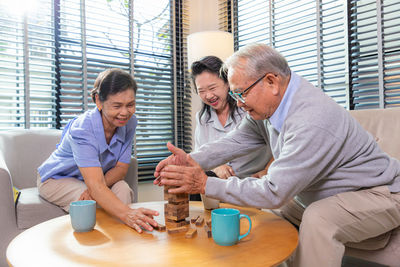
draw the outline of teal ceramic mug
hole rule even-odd
[[[222,246],[230,246],[235,244],[244,237],[249,234],[252,226],[250,218],[248,215],[240,214],[239,210],[230,208],[221,208],[219,209],[212,210],[211,215],[211,220],[212,236],[215,243]],[[246,234],[240,235],[240,219],[245,218],[249,221],[249,228]]]
[[[70,202],[70,208],[69,212],[70,214],[71,222],[73,229],[77,232],[85,232],[93,230],[96,222],[96,201],[92,200],[82,200],[78,201]]]

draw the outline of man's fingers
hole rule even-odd
[[[154,174],[155,177],[158,177],[159,176],[159,172],[167,165],[169,157],[167,157],[167,158],[159,162],[156,167]]]
[[[169,189],[168,192],[168,193],[175,194],[184,193],[188,193],[186,189],[182,186],[181,187],[173,188]]]
[[[187,167],[175,165],[170,165],[166,166],[160,173],[163,178],[164,178],[164,176],[168,173],[184,173]]]
[[[174,146],[174,145],[169,142],[168,141],[167,146],[168,150],[175,155],[181,155],[186,154],[183,150]]]
[[[159,176],[162,169],[170,164],[177,164],[181,165],[185,164],[184,160],[187,154],[181,149],[176,147],[168,141],[167,146],[168,150],[172,153],[174,154],[172,155],[171,155],[157,164],[154,174],[155,178]],[[153,184],[158,184],[158,181],[154,181]]]

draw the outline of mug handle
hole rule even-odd
[[[239,236],[238,240],[240,240],[245,237],[249,234],[252,227],[252,225],[250,217],[247,215],[240,214],[239,216],[239,220],[243,218],[246,218],[249,222],[249,228],[247,232],[248,233],[242,234],[244,235],[239,235]]]

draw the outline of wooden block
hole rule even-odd
[[[206,222],[207,225],[210,229],[211,227],[211,219],[208,219]]]
[[[171,228],[167,229],[168,234],[173,234],[177,233],[186,232],[188,228],[185,226],[181,226],[183,227]]]
[[[160,231],[165,231],[166,230],[166,226],[159,223],[158,222],[158,226],[157,227],[153,227],[155,230]]]
[[[188,238],[193,238],[197,233],[197,229],[195,228],[191,228],[186,232],[185,237]]]
[[[182,220],[178,221],[172,220],[166,218],[165,221],[165,222],[167,229],[171,228],[175,228],[185,226],[190,224],[188,220]]]
[[[175,213],[178,213],[184,211],[189,211],[189,205],[187,204],[181,204],[183,203],[177,204],[168,203],[164,204],[164,211]]]
[[[167,200],[169,204],[189,204],[189,199],[180,200],[176,200],[172,198],[167,198],[169,199],[165,199],[163,200]]]
[[[189,215],[189,211],[182,211],[178,212],[164,212],[164,217],[169,219],[177,221],[177,220],[181,220],[186,219]]]
[[[187,203],[188,203],[189,199],[188,201],[188,196],[189,195],[185,194],[186,196],[185,197],[179,196],[175,194],[169,194],[167,198],[168,199],[163,199],[166,200],[170,203],[176,204]]]
[[[192,217],[190,220],[191,223],[194,224],[200,216],[201,215],[197,215],[197,216]]]
[[[212,236],[212,232],[208,225],[206,225],[208,224],[204,225],[204,230],[206,231],[208,238],[211,238]]]
[[[201,216],[199,216],[199,217],[196,221],[196,223],[195,221],[196,226],[201,226],[203,224],[204,220],[205,219]]]
[[[183,220],[189,216],[189,212],[185,213],[182,213],[174,215],[166,213],[164,213],[165,220],[166,219],[167,219],[175,221],[179,221]]]
[[[189,216],[189,205],[187,204],[174,205],[174,204],[167,203],[165,204],[164,205],[164,217],[167,219],[177,221],[182,220]]]
[[[177,194],[168,193],[168,189],[177,188],[173,186],[166,186],[165,184],[164,189],[164,200],[167,200],[172,202],[177,203],[184,201],[188,201],[189,199],[188,197],[189,195],[185,193],[181,193]]]
[[[177,188],[175,186],[165,185],[164,186],[164,192],[167,192],[168,194],[168,190],[172,188]]]
[[[174,195],[175,194],[168,193],[168,190],[172,188],[174,188],[176,187],[164,185],[164,200],[169,200],[171,197],[171,199],[175,198]]]

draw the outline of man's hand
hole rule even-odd
[[[157,222],[153,219],[153,216],[158,216],[159,214],[158,212],[150,209],[143,208],[133,209],[129,208],[129,209],[121,218],[124,223],[133,228],[139,233],[142,233],[142,228],[146,229],[146,230],[150,231],[154,230],[152,226],[158,226]]]
[[[178,148],[173,145],[169,142],[168,141],[167,146],[167,147],[172,154],[164,160],[160,161],[156,167],[154,174],[154,177],[159,177],[160,175],[161,169],[162,171],[165,166],[172,165],[179,165],[177,166],[187,165],[187,158],[188,154],[181,149]],[[155,184],[159,184],[160,179],[156,179],[153,183]]]
[[[90,194],[87,188],[81,195],[78,200],[93,200],[93,199]]]
[[[232,176],[235,176],[235,174],[231,166],[230,166],[226,164],[215,168],[213,171],[219,178],[226,179]]]
[[[208,178],[207,176],[198,163],[191,158],[190,155],[187,155],[186,160],[186,166],[170,165],[165,166],[160,173],[161,178],[159,183],[162,185],[176,186],[178,188],[169,189],[169,193],[177,194],[182,193],[194,194],[199,193],[204,194],[205,190],[206,182]]]

